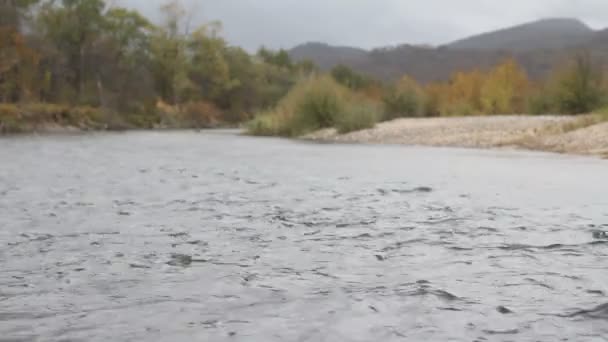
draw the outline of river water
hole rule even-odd
[[[608,337],[608,232],[608,193],[608,162],[597,159],[538,153],[390,146],[326,145],[238,136],[233,132],[146,132],[38,137],[0,138],[0,341],[606,341]]]

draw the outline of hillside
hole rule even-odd
[[[408,74],[422,82],[447,79],[453,72],[458,71],[489,67],[508,57],[514,57],[527,71],[533,79],[545,76],[555,64],[560,62],[581,48],[589,49],[596,56],[608,59],[608,30],[595,32],[577,19],[548,19],[483,34],[461,40],[439,47],[425,47],[404,44],[400,46],[380,48],[369,51],[355,48],[337,47],[319,43],[310,43],[298,46],[290,51],[293,58],[297,60],[309,59],[316,62],[324,71],[342,63],[359,72],[384,80],[394,79],[404,74]]]
[[[594,31],[580,21],[575,19],[546,19],[471,37],[448,44],[447,47],[453,49],[503,50],[516,51],[526,51],[538,49],[558,49],[585,44],[591,40],[594,35]]]

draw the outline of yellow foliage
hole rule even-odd
[[[490,71],[483,84],[481,91],[481,107],[484,113],[489,114],[501,114],[524,113],[526,104],[526,95],[527,91],[530,87],[530,83],[526,72],[512,59],[508,59]]]
[[[462,107],[465,105],[473,112],[467,114],[477,114],[481,109],[481,93],[485,80],[485,76],[480,71],[476,70],[468,73],[463,72],[459,72],[454,75],[450,83],[449,104],[455,107]]]

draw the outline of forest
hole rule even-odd
[[[37,124],[48,122],[88,129],[211,127],[247,121],[258,110],[273,106],[293,86],[300,74],[312,72],[311,63],[292,63],[286,51],[273,51],[262,48],[252,56],[242,49],[228,44],[221,36],[221,24],[214,22],[192,28],[185,10],[177,1],[167,2],[161,10],[163,21],[155,25],[136,11],[109,5],[102,0],[1,0],[0,5],[0,131],[18,131]]]
[[[178,1],[169,1],[161,8],[162,22],[153,23],[136,11],[111,5],[102,0],[3,0],[0,4],[0,132],[9,133],[28,131],[50,125],[75,127],[79,129],[197,128],[239,125],[245,123],[251,134],[298,136],[324,127],[335,127],[344,132],[370,127],[379,121],[405,117],[517,114],[576,114],[592,112],[604,106],[608,90],[602,66],[583,51],[555,66],[550,76],[542,80],[532,80],[513,58],[491,68],[456,72],[447,81],[423,83],[404,74],[396,83],[379,81],[341,65],[323,73],[310,61],[294,62],[286,50],[275,51],[261,47],[255,55],[228,43],[222,36],[222,23],[213,22],[194,27],[186,11]]]

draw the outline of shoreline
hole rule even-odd
[[[329,143],[347,143],[382,144],[439,147],[452,147],[486,149],[505,148],[566,154],[594,156],[608,159],[608,122],[603,122],[592,114],[577,116],[563,116],[553,115],[537,116],[515,115],[420,118],[405,118],[379,123],[373,128],[344,134],[340,134],[333,128],[325,129],[300,137],[302,140]]]
[[[509,149],[589,156],[608,158],[608,121],[604,122],[594,119],[594,115],[571,116],[549,115],[540,116],[510,115],[453,117],[414,118],[405,118],[379,123],[373,128],[344,134],[340,134],[333,128],[324,129],[296,138],[303,141],[325,143],[373,144],[484,149]],[[9,133],[0,133],[0,137],[5,138],[33,135],[67,135],[90,134],[101,132],[132,132],[203,131],[240,130],[233,126],[225,126],[210,128],[181,128],[167,127],[124,129],[106,129],[82,128],[68,125],[50,124],[41,124],[21,132]],[[247,133],[241,129],[242,135]]]

